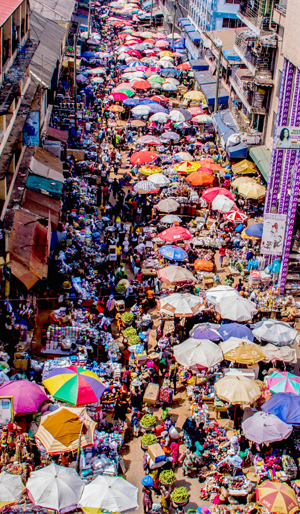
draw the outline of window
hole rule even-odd
[[[224,18],[223,17],[223,21],[222,28],[237,28],[243,25],[241,21],[241,20],[238,19]]]
[[[225,4],[234,4],[238,5],[240,4],[240,0],[225,0]]]
[[[279,97],[281,84],[282,76],[282,72],[283,71],[279,70],[278,75],[278,80],[276,90],[276,97]]]

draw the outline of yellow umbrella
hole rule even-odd
[[[246,174],[250,173],[252,174],[257,172],[257,169],[255,164],[250,161],[246,159],[243,160],[236,164],[232,165],[232,170],[234,173],[235,174]]]
[[[186,98],[193,101],[201,101],[205,99],[205,97],[201,91],[193,90],[192,91],[188,91],[188,92],[184,94],[184,98]]]
[[[264,506],[268,511],[273,513],[280,514],[293,514],[300,509],[297,501],[294,490],[286,484],[278,481],[271,481],[267,480],[261,484],[256,488],[256,492],[257,502]]]
[[[201,166],[202,165],[198,162],[194,161],[184,161],[174,166],[174,170],[179,173],[191,173],[198,170]]]
[[[257,184],[257,181],[254,179],[250,177],[246,176],[241,176],[243,177],[239,177],[233,181],[232,180],[231,186],[238,188],[239,188],[239,186],[246,184]]]
[[[159,55],[160,57],[164,57],[168,56],[171,57],[173,56],[173,52],[165,50],[160,52],[159,51]]]
[[[264,197],[266,193],[266,188],[263,186],[257,183],[255,184],[251,183],[247,183],[239,186],[238,189],[240,195],[250,199],[259,199]]]
[[[261,393],[259,386],[254,381],[249,379],[245,377],[241,374],[236,375],[232,374],[228,374],[223,378],[219,380],[215,383],[215,388],[217,396],[222,400],[229,403],[234,404],[240,404],[245,405],[249,404],[253,402],[260,397]]]
[[[121,106],[115,105],[111,105],[113,106],[108,107],[108,111],[117,112],[124,112],[124,108]]]
[[[162,169],[160,167],[153,165],[148,165],[141,167],[140,172],[144,175],[152,175],[158,173],[162,173]]]
[[[262,349],[259,345],[253,343],[247,344],[242,343],[238,346],[230,351],[224,354],[224,359],[243,364],[250,365],[256,363],[265,359],[265,356]]]

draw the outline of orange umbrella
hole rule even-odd
[[[213,271],[214,267],[214,264],[210,261],[201,259],[197,259],[194,263],[194,269],[198,271]]]
[[[178,69],[185,70],[189,70],[191,69],[191,65],[187,62],[183,62],[185,63],[180,64],[177,66],[175,67]]]
[[[207,158],[197,162],[200,162],[201,166],[203,166],[207,167],[212,170],[217,171],[219,171],[223,169],[222,166],[221,166],[213,161],[213,159],[209,158]]]
[[[108,111],[117,112],[123,112],[124,110],[125,109],[121,106],[115,105],[111,105],[113,106],[108,107],[107,111],[108,109]]]
[[[149,89],[152,87],[150,83],[148,81],[144,80],[140,80],[133,83],[133,87],[136,89],[140,89],[144,90]]]
[[[192,186],[200,186],[205,185],[212,184],[214,180],[214,178],[211,174],[204,172],[193,172],[186,178]]]

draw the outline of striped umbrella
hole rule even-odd
[[[105,389],[105,387],[94,372],[73,365],[65,368],[54,368],[44,381],[44,385],[52,396],[57,399],[68,403],[75,406],[96,402],[100,399]]]
[[[294,490],[286,484],[282,483],[278,481],[272,481],[267,480],[261,484],[256,488],[256,494],[257,502],[262,505],[270,512],[278,514],[292,514],[299,510],[297,499],[296,499]]]
[[[271,392],[276,393],[280,392],[291,393],[295,393],[300,395],[300,377],[288,372],[273,372],[267,379],[267,385]]]

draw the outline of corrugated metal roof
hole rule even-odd
[[[31,9],[47,18],[47,19],[55,21],[67,21],[71,20],[76,0],[48,0],[42,4],[37,0],[30,0]],[[11,0],[4,0],[9,1]]]
[[[48,19],[42,15],[34,11],[32,11],[30,15],[30,24],[32,37],[41,40],[32,60],[30,68],[30,73],[45,86],[50,88],[52,77],[58,61],[62,53],[62,43],[64,39],[66,28],[53,21]]]
[[[0,26],[2,26],[6,21],[18,7],[22,4],[24,0],[1,0],[0,3]]]

